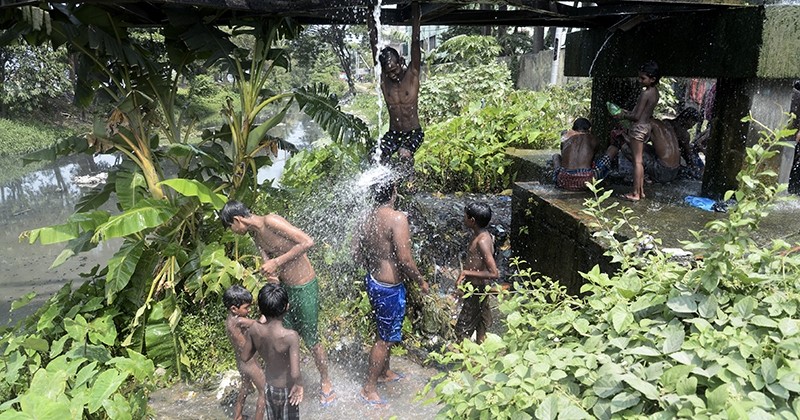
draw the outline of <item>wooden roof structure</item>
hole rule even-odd
[[[744,0],[602,0],[591,3],[538,0],[421,0],[422,25],[475,25],[538,26],[592,28],[609,28],[635,24],[635,20],[649,20],[684,13],[694,13],[749,6]],[[248,20],[263,19],[279,16],[294,18],[302,24],[364,24],[368,13],[372,12],[367,0],[147,0],[143,1],[117,0],[50,1],[46,0],[0,0],[0,9],[28,5],[78,3],[91,4],[106,10],[135,26],[161,26],[167,23],[169,14],[190,13],[221,25],[246,24]],[[408,25],[410,18],[410,0],[382,0],[381,23],[387,25]],[[474,5],[502,6],[487,10]]]

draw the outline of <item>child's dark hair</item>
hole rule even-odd
[[[481,228],[485,228],[489,223],[491,219],[492,215],[492,211],[489,205],[481,202],[471,202],[465,206],[465,214],[475,220],[477,225]]]
[[[651,60],[642,65],[640,68],[640,72],[644,73],[648,76],[652,78],[657,82],[659,81],[661,76],[658,64],[655,61]]]
[[[591,122],[587,119],[583,117],[580,117],[575,120],[573,124],[572,129],[578,131],[589,131],[591,128]]]
[[[386,66],[390,57],[394,57],[397,62],[400,63],[401,59],[399,54],[397,50],[392,47],[387,46],[380,51],[378,59],[382,67]]]
[[[243,287],[239,285],[231,285],[224,293],[222,299],[226,309],[228,309],[233,306],[237,308],[246,303],[252,303],[253,299],[252,294],[248,290]]]
[[[260,312],[266,317],[271,318],[275,318],[284,314],[288,308],[287,306],[289,301],[288,294],[284,288],[281,285],[273,283],[268,283],[260,289],[258,296],[258,304]]]
[[[392,180],[385,180],[372,185],[371,188],[371,194],[373,199],[379,204],[383,204],[388,203],[391,199],[395,189],[396,183]]]
[[[250,210],[242,203],[238,201],[234,200],[230,200],[225,204],[223,208],[220,212],[220,218],[223,225],[226,229],[230,227],[234,220],[234,216],[248,217],[251,215]]]

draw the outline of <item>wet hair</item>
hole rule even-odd
[[[580,117],[575,120],[573,124],[572,129],[578,131],[589,131],[591,128],[591,123],[588,119],[581,117]]]
[[[680,112],[675,118],[695,123],[699,122],[703,119],[698,110],[693,107],[687,107]]]
[[[399,54],[397,50],[392,47],[387,46],[380,51],[378,59],[382,67],[386,66],[388,62],[390,57],[394,57],[397,62],[401,64],[401,59]]]
[[[258,297],[258,304],[260,312],[266,317],[271,318],[276,318],[286,313],[289,300],[287,291],[280,284],[268,283],[259,290]]]
[[[659,81],[661,76],[660,71],[658,65],[655,61],[651,60],[642,65],[639,71],[645,74],[650,77],[655,79],[655,83]]]
[[[229,200],[224,206],[219,215],[224,228],[228,228],[232,225],[235,216],[248,217],[251,215],[250,210],[242,203],[238,201],[234,200]]]
[[[478,227],[482,228],[486,227],[489,223],[491,219],[492,215],[492,211],[489,205],[481,202],[471,202],[465,206],[465,214],[469,217],[473,218],[477,222]]]
[[[371,190],[371,194],[376,203],[380,204],[384,204],[389,202],[393,195],[396,185],[394,181],[389,180],[385,181],[382,181],[372,185]]]
[[[252,303],[253,299],[252,294],[248,290],[243,287],[239,285],[231,285],[224,293],[222,299],[224,304],[226,308],[237,307],[237,308],[246,303]]]

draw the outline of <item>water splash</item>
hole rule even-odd
[[[587,73],[591,76],[592,76],[594,67],[597,59],[611,38],[615,33],[616,32],[610,32],[606,39],[596,54],[590,66],[589,73]]]
[[[377,36],[377,42],[373,59],[375,64],[373,68],[375,76],[375,81],[376,99],[378,107],[377,115],[378,119],[377,128],[378,138],[374,156],[372,158],[374,164],[381,161],[381,146],[382,118],[383,103],[382,99],[381,80],[382,71],[379,60],[380,51],[383,47],[381,20],[381,14],[382,0],[378,0],[372,13],[375,25]]]

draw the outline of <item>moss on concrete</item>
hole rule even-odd
[[[800,6],[790,6],[770,6],[765,8],[765,20],[763,30],[763,41],[760,51],[757,76],[764,78],[791,78],[800,77]]]

